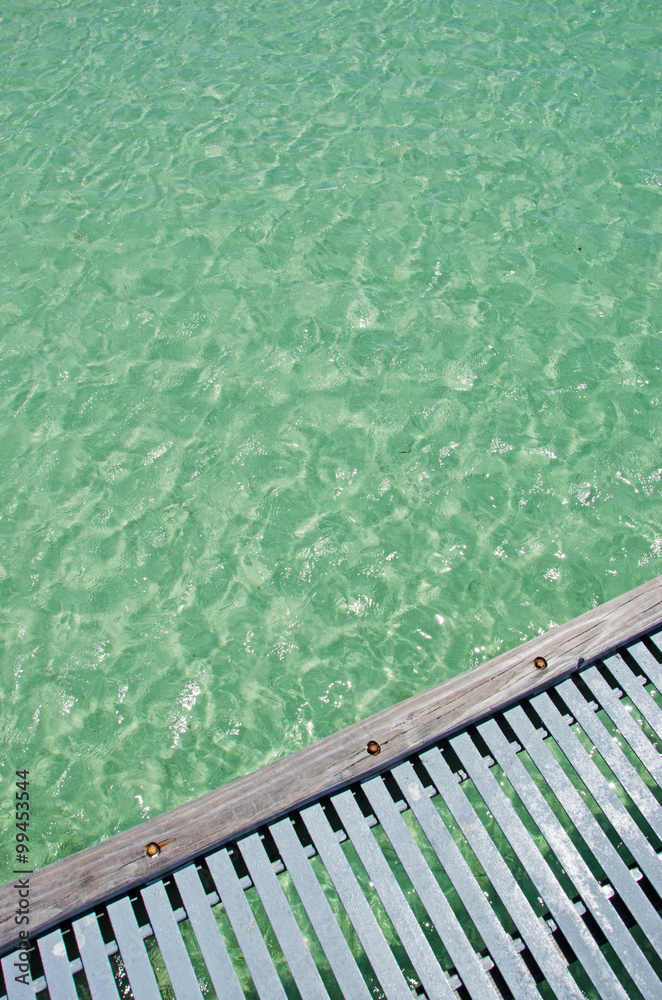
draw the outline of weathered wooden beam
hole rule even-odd
[[[356,781],[390,767],[413,752],[559,680],[585,662],[604,656],[662,623],[662,575],[475,668],[325,738],[255,772],[82,851],[42,868],[30,876],[30,932],[32,936],[113,898],[258,827]],[[16,891],[10,882],[0,888],[0,955],[17,945],[19,928],[15,923]],[[159,853],[152,857],[145,852],[148,844],[162,845]],[[381,751],[375,756],[366,750],[370,741],[376,741]],[[533,662],[541,656],[548,664],[540,669]]]

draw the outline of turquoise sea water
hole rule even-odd
[[[16,2],[0,18],[0,313],[0,589],[2,676],[0,743],[3,866],[10,857],[14,769],[29,767],[33,805],[32,862],[47,863],[196,796],[471,666],[662,572],[662,459],[659,448],[662,348],[662,25],[658,4],[629,0],[598,7],[585,2],[247,2]]]

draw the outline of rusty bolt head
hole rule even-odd
[[[542,656],[537,656],[534,660],[534,666],[539,669],[543,669],[547,667],[547,660]]]
[[[159,844],[155,842],[149,842],[145,847],[145,852],[147,856],[151,857],[155,857],[160,854],[161,848]]]
[[[367,751],[369,754],[374,756],[380,754],[381,750],[380,744],[374,740],[370,740],[367,745]]]

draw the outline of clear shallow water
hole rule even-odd
[[[14,768],[30,767],[34,813],[32,861],[46,863],[185,801],[488,658],[662,572],[662,462],[659,449],[662,286],[662,55],[659,7],[652,3],[415,3],[100,3],[16,3],[0,23],[0,126],[5,168],[0,179],[0,456],[1,739],[3,840],[10,845]]]

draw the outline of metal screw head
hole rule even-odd
[[[377,755],[381,752],[381,748],[378,742],[372,740],[367,743],[367,752],[371,755]]]
[[[543,669],[547,667],[547,660],[542,656],[537,656],[534,660],[534,666],[539,669]]]
[[[154,857],[160,854],[161,848],[159,844],[155,842],[149,842],[145,847],[145,851],[146,855],[150,857]]]

